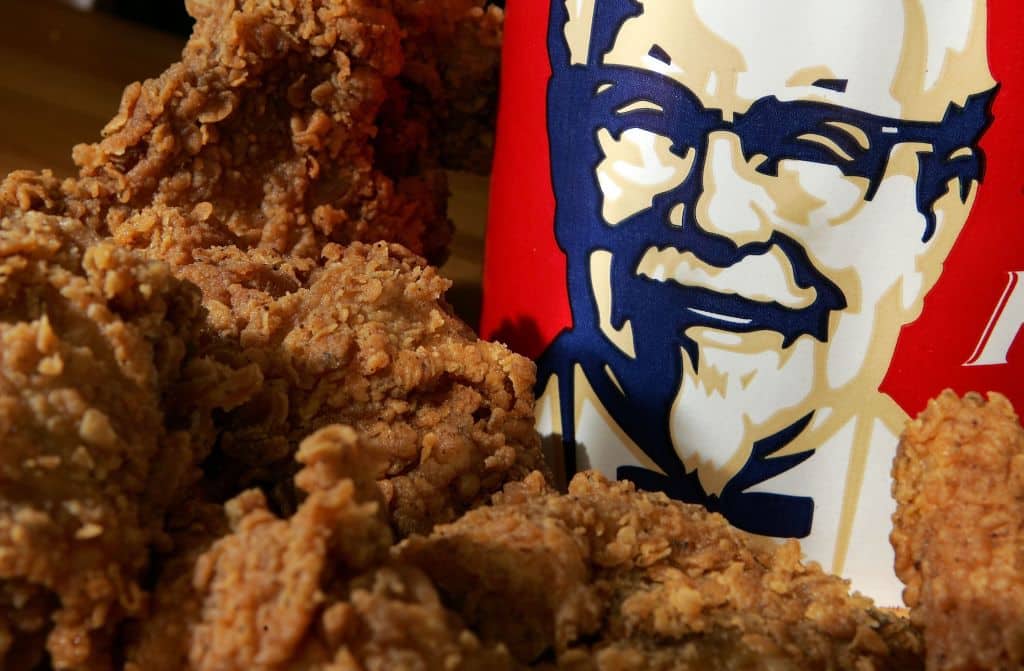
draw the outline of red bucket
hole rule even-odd
[[[507,9],[501,104],[485,258],[482,333],[538,360],[539,426],[568,474],[589,467],[718,511],[740,528],[763,535],[800,538],[806,553],[884,604],[897,605],[901,588],[892,569],[890,467],[904,422],[942,389],[999,391],[1024,408],[1024,51],[1024,21],[1014,2],[839,3],[815,0],[770,5],[750,0],[510,0]]]

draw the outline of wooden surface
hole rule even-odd
[[[73,144],[96,139],[102,126],[116,113],[122,90],[130,82],[158,74],[180,54],[183,42],[177,38],[120,21],[101,14],[79,12],[45,0],[0,0],[4,18],[0,23],[0,171],[4,174],[15,168],[50,168],[64,176],[72,170],[70,155]]]
[[[0,0],[4,18],[0,23],[0,176],[20,168],[36,169],[49,168],[59,175],[72,174],[71,147],[77,143],[96,140],[103,125],[115,114],[124,85],[157,75],[179,56],[184,40],[96,13],[81,13],[49,0]],[[455,282],[448,299],[466,320],[475,325],[479,310],[479,284],[487,194],[487,179],[465,174],[452,174],[450,211],[457,228],[451,258],[441,271]]]

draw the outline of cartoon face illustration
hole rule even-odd
[[[552,357],[573,358],[613,419],[659,470],[621,467],[619,475],[679,498],[705,502],[744,528],[774,535],[807,535],[814,502],[796,497],[738,495],[800,463],[856,412],[870,412],[902,327],[917,317],[968,215],[985,164],[977,143],[989,122],[995,87],[987,66],[984,0],[917,0],[837,3],[831,0],[774,3],[769,12],[756,0],[553,0],[548,44],[552,67],[548,109],[557,239],[566,256],[573,325],[540,364],[550,374]]]

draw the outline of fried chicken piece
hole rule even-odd
[[[45,184],[37,199],[22,199],[19,207],[78,217],[100,232],[124,239],[139,235],[137,215],[151,207],[170,208],[197,225],[180,239],[166,239],[148,252],[172,263],[183,262],[180,250],[226,245],[267,249],[316,260],[324,244],[387,240],[400,243],[438,264],[445,258],[452,228],[446,215],[447,183],[440,161],[443,144],[448,155],[467,153],[467,159],[448,163],[487,165],[493,140],[466,136],[493,123],[501,20],[501,10],[482,10],[483,0],[364,2],[360,0],[270,2],[266,0],[190,0],[186,5],[197,22],[181,58],[157,78],[127,86],[117,115],[105,126],[101,142],[74,147],[78,178],[60,182],[48,174],[14,173],[0,196],[8,202],[22,182]]]
[[[129,87],[101,142],[75,149],[80,177],[62,182],[47,173],[14,172],[0,187],[0,211],[45,211],[82,218],[120,244],[169,263],[175,274],[198,283],[210,314],[205,348],[171,395],[168,414],[187,423],[204,453],[221,444],[207,470],[222,476],[213,498],[223,500],[252,485],[287,488],[295,445],[308,431],[335,421],[350,423],[394,456],[380,474],[399,530],[424,530],[485,499],[507,481],[544,466],[531,425],[533,366],[501,347],[483,343],[453,317],[440,297],[449,285],[410,256],[395,251],[387,263],[370,258],[363,246],[343,254],[333,241],[390,239],[434,258],[442,255],[448,234],[436,137],[445,137],[443,129],[486,113],[496,77],[501,11],[483,8],[483,0],[360,2],[238,0],[188,3],[198,22],[181,60],[157,79]],[[230,398],[201,398],[203,408],[246,402],[211,429],[194,409],[196,399],[213,394]],[[380,275],[364,287],[361,274]]]
[[[547,493],[543,478],[535,477],[509,487],[493,506],[473,510],[452,524],[437,527],[429,537],[413,536],[397,548],[397,559],[422,568],[436,583],[443,597],[485,641],[504,641],[520,661],[537,663],[539,668],[724,670],[739,669],[920,669],[921,643],[907,622],[875,609],[868,598],[850,594],[847,582],[802,563],[796,541],[779,546],[730,527],[724,519],[699,507],[671,501],[663,495],[640,493],[628,482],[611,483],[593,471],[574,477],[567,495]]]
[[[388,552],[392,539],[370,461],[351,427],[330,426],[305,439],[296,457],[305,466],[295,480],[307,496],[296,514],[286,521],[271,514],[260,492],[250,490],[227,505],[233,531],[217,541],[194,563],[185,580],[172,574],[158,589],[156,601],[170,610],[143,624],[143,636],[128,648],[128,671],[194,670],[207,671],[302,669],[425,669],[510,669],[513,663],[502,646],[483,646],[441,602],[426,577],[415,568],[389,563]]]
[[[256,364],[262,373],[249,401],[219,418],[219,464],[207,470],[240,479],[221,488],[231,493],[259,483],[267,490],[288,479],[295,447],[312,430],[335,422],[353,425],[367,445],[383,455],[377,474],[392,518],[399,532],[426,531],[435,523],[452,520],[465,509],[484,502],[510,480],[517,480],[544,466],[533,422],[534,364],[500,345],[482,341],[450,311],[442,296],[451,283],[399,245],[353,243],[350,247],[326,246],[322,265],[261,250],[243,252],[232,247],[196,252],[196,262],[179,269],[179,275],[201,286],[210,320],[199,352],[234,369]]]
[[[198,476],[189,434],[166,425],[160,398],[178,379],[188,343],[198,326],[199,291],[174,278],[166,266],[99,239],[80,222],[33,213],[0,217],[0,668],[32,668],[47,646],[54,668],[105,668],[110,637],[119,618],[139,612],[143,597],[138,581],[147,564],[148,548],[162,541],[162,514],[182,489]]]
[[[407,173],[387,174],[387,166],[376,165],[373,147],[377,118],[403,65],[401,30],[387,4],[346,0],[328,3],[311,0],[283,3],[240,0],[229,2],[189,1],[186,6],[197,21],[181,59],[156,79],[127,87],[117,116],[104,129],[102,142],[75,147],[74,158],[81,175],[72,196],[89,207],[101,201],[105,228],[116,235],[124,218],[154,203],[190,212],[197,208],[226,241],[244,248],[259,247],[315,258],[326,241],[392,239],[435,259],[441,256],[451,233],[444,215],[445,181],[439,166],[413,163]],[[406,146],[410,156],[427,159],[429,155]]]
[[[961,399],[948,389],[931,403],[904,432],[893,468],[893,491],[897,504],[891,540],[896,554],[896,573],[905,584],[904,597],[914,623],[924,629],[928,671],[1024,669],[1024,432],[1007,398],[992,392],[987,400],[973,392]]]

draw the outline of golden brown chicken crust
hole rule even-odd
[[[158,627],[162,630],[142,639],[142,645],[129,648],[128,671],[177,670],[208,671],[303,669],[457,670],[513,668],[511,659],[501,646],[483,646],[453,613],[445,610],[429,581],[415,568],[387,563],[392,536],[375,483],[373,464],[351,428],[338,425],[324,428],[304,441],[296,457],[305,466],[295,480],[307,496],[294,516],[284,521],[268,511],[263,494],[251,490],[227,504],[232,530],[203,553],[186,574],[192,579],[163,582],[155,600],[171,609],[172,615],[147,621],[142,628]],[[173,599],[162,598],[161,589],[169,589]],[[168,624],[176,636],[167,636]]]
[[[391,457],[380,473],[396,525],[404,532],[424,529],[484,500],[506,482],[543,466],[531,426],[533,366],[500,346],[484,343],[454,318],[441,297],[449,285],[415,258],[392,247],[380,260],[357,245],[345,253],[333,241],[390,239],[437,258],[446,244],[445,189],[437,161],[439,130],[487,112],[495,79],[502,13],[478,0],[344,2],[237,0],[225,3],[189,2],[198,23],[181,59],[158,78],[129,87],[101,142],[75,148],[80,177],[62,182],[47,173],[14,172],[0,187],[0,211],[42,210],[80,217],[121,245],[170,263],[175,274],[199,284],[209,313],[203,347],[169,397],[167,413],[191,431],[203,455],[219,443],[210,471],[222,480],[211,494],[224,500],[251,485],[288,486],[294,446],[311,430],[336,420],[350,423]],[[211,426],[197,406],[234,408]]]
[[[15,671],[38,669],[45,658],[46,638],[50,625],[50,616],[56,608],[56,598],[44,588],[19,579],[0,578],[0,661],[5,669]]]
[[[993,392],[987,400],[974,392],[962,398],[948,390],[934,400],[904,432],[893,468],[893,490],[897,503],[892,536],[897,574],[906,585],[904,600],[911,609],[911,620],[923,629],[927,648],[927,668],[931,671],[982,669],[1018,669],[1024,667],[1024,430],[1007,399]]]
[[[491,666],[510,664],[507,653],[483,648],[440,604],[427,579],[413,568],[373,564],[370,575],[341,583],[318,545],[330,536],[334,559],[387,550],[356,532],[360,517],[321,491],[287,492],[297,442],[312,429],[345,420],[376,455],[371,476],[356,479],[386,501],[387,520],[404,533],[446,521],[543,464],[532,427],[533,365],[500,346],[484,343],[452,315],[442,297],[449,284],[402,247],[353,243],[389,238],[436,260],[443,257],[451,230],[443,208],[448,193],[439,159],[472,146],[462,163],[482,165],[491,141],[474,142],[470,121],[493,110],[501,12],[481,9],[484,1],[244,0],[213,2],[189,2],[198,23],[181,61],[153,80],[129,86],[101,141],[74,149],[78,177],[60,181],[50,173],[15,172],[0,183],[0,216],[15,232],[0,247],[0,358],[0,478],[16,485],[0,493],[0,666],[32,669],[40,659],[57,668],[108,669],[121,652],[108,649],[115,636],[142,668],[256,666],[292,660],[302,667],[338,651],[337,669],[365,658],[368,668]],[[297,627],[279,637],[233,639],[228,620],[245,608],[244,595],[264,597],[285,616],[304,617],[285,600],[308,594],[307,569],[346,592],[309,636]],[[233,589],[267,574],[246,558],[263,549],[282,552],[280,567],[303,569],[286,576],[285,592]],[[263,485],[284,512],[298,509],[286,522],[271,515],[260,494],[245,494],[229,506],[236,529],[228,536],[219,502],[252,484]],[[153,568],[161,577],[154,602],[148,605],[139,579]],[[180,643],[193,635],[204,642],[192,656]],[[195,565],[207,566],[209,583],[193,583]],[[462,127],[462,137],[446,142],[444,127]],[[389,531],[379,512],[373,518],[373,533]],[[344,535],[329,523],[333,515],[346,518]]]
[[[231,247],[196,252],[197,261],[179,269],[179,275],[198,284],[210,315],[199,353],[236,370],[255,365],[261,373],[247,393],[251,399],[218,419],[220,471],[242,479],[226,486],[231,493],[255,483],[270,487],[290,479],[290,465],[296,446],[310,431],[333,422],[352,425],[367,445],[381,456],[378,476],[394,523],[400,532],[427,531],[434,523],[449,521],[468,508],[484,502],[510,480],[517,480],[544,466],[533,422],[534,364],[500,345],[481,341],[451,311],[442,298],[451,283],[398,245],[355,243],[346,248],[328,245],[320,266],[308,260],[283,257],[266,250],[243,252]]]
[[[493,142],[488,131],[493,121],[502,14],[496,9],[482,10],[483,0],[368,2],[364,0],[228,1],[191,0],[187,5],[197,22],[180,60],[156,78],[127,86],[117,115],[103,129],[101,142],[76,146],[73,155],[79,177],[60,182],[47,173],[14,172],[0,190],[0,203],[79,218],[100,232],[131,241],[172,263],[188,261],[191,250],[231,244],[243,249],[262,248],[316,260],[325,243],[387,240],[400,243],[438,264],[445,257],[452,230],[446,215],[447,183],[439,158],[445,152],[452,166],[486,167]],[[155,218],[189,217],[188,227],[175,227],[175,238],[152,239],[147,232]]]
[[[474,509],[454,523],[436,528],[429,537],[413,536],[397,548],[399,560],[421,567],[436,583],[443,597],[484,640],[504,640],[518,660],[571,669],[637,669],[724,670],[756,668],[789,669],[912,669],[921,667],[921,642],[906,622],[874,609],[869,599],[849,593],[848,583],[802,562],[796,542],[778,546],[731,528],[723,518],[698,507],[673,502],[662,495],[638,493],[629,482],[611,483],[595,472],[576,475],[566,495],[548,494],[542,477],[513,485],[490,507]]]
[[[400,74],[403,62],[400,28],[387,4],[355,0],[327,3],[309,0],[275,3],[240,0],[217,3],[196,0],[187,4],[197,23],[181,59],[158,78],[127,87],[117,116],[105,127],[101,143],[76,147],[73,155],[81,175],[70,195],[89,209],[98,204],[110,208],[101,214],[106,230],[116,234],[125,219],[153,203],[198,213],[223,240],[244,248],[261,247],[316,259],[324,242],[390,239],[437,259],[442,255],[451,231],[444,214],[445,182],[438,165],[414,162],[404,174],[387,174],[388,166],[376,165],[373,148],[377,117],[388,98],[389,86]],[[411,154],[430,161],[430,154],[407,147]]]
[[[157,559],[155,572],[159,579],[152,588],[144,611],[123,624],[120,633],[125,671],[181,671],[188,668],[188,643],[191,625],[197,619],[201,605],[200,596],[193,587],[193,572],[196,562],[219,539],[231,533],[224,506],[193,499],[172,509],[167,525],[172,539],[172,548]]]
[[[138,612],[144,597],[138,581],[147,564],[148,548],[163,539],[162,513],[197,475],[190,435],[166,425],[160,398],[178,379],[188,343],[198,326],[199,291],[174,278],[166,266],[99,239],[78,221],[30,213],[0,217],[0,586],[0,667],[13,668],[38,655],[44,634],[55,667],[100,668],[108,662],[106,645],[118,618]]]

